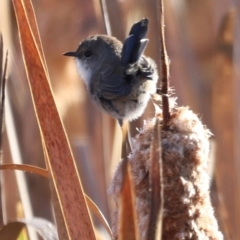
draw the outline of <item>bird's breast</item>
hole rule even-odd
[[[77,68],[80,75],[82,79],[85,83],[87,86],[88,88],[90,85],[90,83],[92,75],[92,69],[86,64],[82,61],[77,59],[76,62],[77,60]]]

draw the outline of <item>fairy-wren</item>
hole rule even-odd
[[[75,57],[79,74],[85,83],[93,103],[99,108],[109,114],[114,118],[118,120],[119,124],[122,125],[123,120],[131,120],[136,119],[142,115],[152,94],[156,93],[156,87],[158,76],[155,62],[151,59],[143,55],[146,46],[149,41],[146,37],[148,29],[148,19],[145,18],[133,25],[126,39],[123,44],[115,38],[107,35],[98,35],[90,36],[83,41],[75,52],[67,52],[63,55]]]

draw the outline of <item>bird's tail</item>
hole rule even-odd
[[[138,62],[145,49],[147,44],[149,40],[145,38],[148,30],[148,20],[149,19],[145,18],[140,21],[134,24],[131,29],[129,33],[129,35],[124,42],[122,50],[122,65],[124,69],[127,69],[129,65],[131,65]]]

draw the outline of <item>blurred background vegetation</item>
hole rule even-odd
[[[211,191],[213,203],[220,227],[224,234],[226,239],[240,239],[240,230],[239,226],[240,216],[240,123],[239,119],[240,85],[240,73],[239,69],[240,53],[240,21],[239,17],[240,1],[214,0],[165,0],[165,36],[168,54],[171,61],[170,70],[171,80],[170,84],[175,90],[179,105],[188,106],[201,117],[202,121],[214,134],[211,140],[211,149],[209,169],[211,177]],[[101,113],[91,104],[85,88],[77,73],[74,61],[62,56],[63,52],[76,49],[80,41],[92,34],[105,34],[107,25],[108,32],[123,41],[133,23],[145,17],[149,18],[150,26],[148,37],[150,41],[145,53],[159,63],[159,31],[156,0],[107,0],[103,1],[93,0],[46,0],[32,0],[36,15],[56,103],[64,123],[69,140],[78,166],[80,175],[85,191],[95,202],[110,222],[110,201],[107,196],[107,190],[117,163],[120,158],[121,132],[115,121],[106,115]],[[21,53],[16,22],[11,0],[5,0],[0,2],[0,29],[3,34],[5,49],[9,50],[10,55],[9,60],[7,95],[9,102],[9,113],[6,108],[6,126],[3,136],[3,163],[14,163],[13,151],[19,148],[22,163],[45,167],[45,163],[41,143],[40,136],[32,103]],[[33,215],[54,221],[51,206],[48,180],[32,174],[25,174],[20,179],[14,171],[1,172],[2,207],[0,217],[0,225],[22,216],[21,205],[21,181],[26,181],[28,194]],[[144,119],[154,116],[154,109],[151,102],[144,116],[131,124],[131,133],[133,137],[142,125]],[[13,150],[12,143],[17,139],[17,147]],[[12,125],[8,123],[10,117],[14,120]],[[106,9],[109,16],[102,14]],[[10,133],[13,128],[16,135]]]

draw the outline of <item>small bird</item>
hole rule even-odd
[[[158,75],[155,62],[151,59],[143,55],[143,53],[149,41],[146,37],[148,29],[148,19],[145,18],[133,25],[123,45],[117,38],[106,35],[98,35],[90,36],[83,41],[75,52],[67,52],[62,55],[74,57],[76,61],[78,72],[85,83],[93,103],[99,108],[109,114],[118,121],[121,127],[124,120],[133,120],[139,118],[143,113],[152,94],[156,94],[156,86],[158,79]]]

